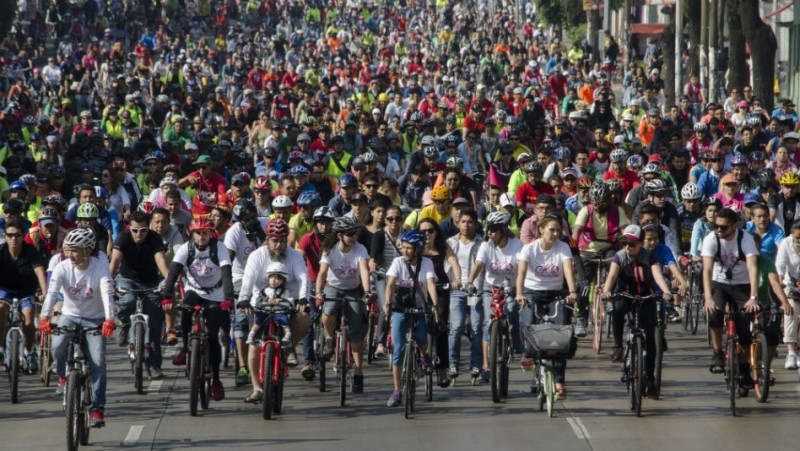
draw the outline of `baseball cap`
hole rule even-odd
[[[49,216],[47,217],[43,217],[38,220],[40,226],[45,226],[49,224],[52,225],[56,225],[57,223],[55,218]]]
[[[212,160],[210,156],[208,155],[201,155],[195,160],[194,164],[212,164]]]
[[[536,203],[539,204],[543,204],[550,205],[555,207],[556,206],[556,202],[554,197],[548,194],[542,194],[537,197]]]
[[[634,120],[633,115],[629,113],[630,114],[626,114],[623,118],[623,121],[632,121]]]
[[[171,177],[164,177],[160,182],[159,187],[163,187],[167,185],[171,185],[178,186],[178,181]]]
[[[455,206],[471,206],[470,202],[465,198],[461,197],[458,197],[452,201],[452,205]]]
[[[800,135],[794,132],[788,132],[790,133],[786,133],[783,137],[783,141],[790,140],[800,141]]]
[[[81,172],[93,172],[93,169],[91,164],[89,163],[83,163],[80,168]]]
[[[664,163],[660,155],[653,153],[655,154],[651,154],[648,158],[648,162]]]
[[[350,202],[352,203],[357,202],[363,202],[367,203],[369,201],[368,200],[365,194],[360,192],[358,192],[353,194],[350,198]]]
[[[243,172],[240,172],[232,177],[231,182],[232,186],[238,183],[248,184],[250,182],[250,178],[248,174]]]
[[[760,202],[759,195],[755,193],[751,192],[744,194],[744,199],[743,203],[745,206],[749,206]]]
[[[729,183],[734,183],[738,184],[740,182],[738,182],[733,174],[726,174],[722,179],[722,185],[725,185]]]
[[[509,206],[513,207],[515,206],[515,202],[513,198],[507,193],[504,193],[499,196],[499,203],[502,208],[509,207]]]
[[[637,225],[628,225],[623,232],[623,237],[629,240],[639,241],[641,240],[642,232],[641,228]]]
[[[298,135],[297,142],[306,141],[310,142],[311,140],[311,136],[306,133],[300,133],[302,134]]]

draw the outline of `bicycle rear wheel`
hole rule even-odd
[[[67,433],[67,449],[73,451],[78,449],[82,426],[80,400],[80,395],[79,372],[76,370],[72,370],[67,377],[65,389],[65,406]]]
[[[144,341],[145,339],[145,328],[143,322],[137,322],[134,327],[134,346],[135,358],[133,363],[134,367],[134,385],[138,394],[143,394],[144,392],[143,376],[145,361],[144,363],[145,345]]]
[[[347,330],[342,330],[339,334],[339,340],[336,355],[339,368],[340,407],[344,407],[346,403],[347,381],[348,368],[347,367]]]
[[[751,366],[752,376],[755,382],[754,389],[754,393],[756,400],[760,403],[764,403],[768,400],[770,381],[770,372],[769,347],[764,332],[759,332],[754,339],[751,345]]]
[[[262,411],[263,419],[268,420],[272,418],[273,409],[272,405],[274,401],[275,394],[273,389],[274,375],[274,363],[275,351],[274,347],[271,343],[267,343],[265,346],[264,358],[261,376],[262,376]]]
[[[663,364],[664,346],[666,338],[665,337],[665,324],[661,324],[656,327],[655,348],[654,377],[654,384],[656,391],[655,393],[650,395],[655,399],[659,399],[660,395],[662,376]]]
[[[9,373],[11,397],[11,402],[14,404],[18,403],[18,388],[20,372],[20,358],[21,334],[18,329],[10,330],[9,351]]]
[[[732,416],[736,416],[736,398],[738,390],[739,370],[739,362],[735,339],[728,335],[726,346],[726,363],[727,381],[729,396],[730,407]]]
[[[603,335],[604,313],[603,302],[600,293],[601,288],[595,284],[592,303],[593,326],[592,349],[598,354],[601,352]]]
[[[634,404],[634,410],[637,416],[641,416],[641,407],[644,384],[644,363],[643,359],[644,355],[644,342],[642,337],[638,336],[634,338],[634,346],[632,354],[632,388]]]
[[[554,376],[552,367],[548,364],[545,368],[545,379],[546,401],[547,411],[548,417],[552,417],[553,413],[555,392],[554,381]]]
[[[376,319],[376,315],[369,313],[368,315],[367,334],[365,346],[366,350],[368,364],[372,364],[374,359],[375,337]]]
[[[537,400],[539,411],[543,411],[546,403],[546,378],[544,365],[537,363],[536,365],[535,372],[537,384],[536,388]]]
[[[189,368],[190,392],[190,416],[197,416],[198,407],[198,403],[200,395],[202,381],[202,377],[201,373],[202,369],[202,361],[200,344],[200,340],[197,338],[191,338],[190,341]]]
[[[500,358],[500,325],[498,321],[493,321],[490,325],[489,360],[491,396],[494,403],[499,403],[500,401],[501,370],[499,362]]]

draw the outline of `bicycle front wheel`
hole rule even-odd
[[[500,330],[498,321],[493,321],[490,326],[490,331],[489,354],[491,398],[494,403],[500,403],[500,367],[499,363],[500,343]]]
[[[660,396],[662,377],[663,364],[664,346],[666,342],[665,333],[665,324],[661,324],[656,327],[655,348],[654,377],[654,384],[656,392],[650,395],[657,400]]]
[[[74,370],[68,374],[65,389],[65,406],[67,433],[67,449],[71,451],[77,450],[79,446],[79,442],[81,427],[80,387],[79,380],[79,372]]]
[[[20,372],[20,358],[21,334],[18,329],[15,329],[10,332],[9,349],[9,373],[11,396],[11,402],[14,404],[18,403],[18,388]]]
[[[751,345],[751,366],[752,376],[755,382],[754,389],[754,393],[756,400],[760,403],[764,403],[768,400],[771,373],[770,375],[769,347],[764,332],[759,332]]]
[[[133,363],[134,367],[134,382],[135,388],[138,394],[144,394],[144,389],[143,376],[145,361],[144,363],[145,345],[144,341],[145,339],[145,325],[141,322],[137,322],[134,328],[134,346],[135,358]]]
[[[401,379],[403,390],[405,409],[405,418],[410,418],[414,407],[414,395],[416,379],[415,358],[416,353],[414,347],[410,342],[405,345],[403,364],[402,377]]]
[[[596,284],[594,289],[592,305],[593,325],[592,348],[598,355],[601,351],[603,334],[604,314],[603,302],[601,296],[601,288]]]
[[[323,355],[323,351],[325,340],[325,334],[324,329],[321,323],[315,323],[315,345],[314,354],[316,361],[318,371],[319,383],[319,392],[325,392],[326,388],[326,361]]]
[[[277,414],[281,413],[282,407],[284,383],[285,381],[284,377],[285,373],[285,364],[282,356],[282,352],[280,353],[276,351],[276,355],[274,360],[274,367],[277,368],[277,372],[275,376],[274,387],[273,386],[274,393],[273,412]]]
[[[537,395],[537,402],[539,411],[543,411],[546,403],[546,377],[544,365],[537,363],[535,370],[536,379],[537,383],[536,389]]]
[[[265,346],[263,365],[261,374],[262,378],[262,403],[263,419],[268,420],[272,418],[274,397],[275,394],[273,388],[274,375],[273,374],[274,370],[273,365],[274,365],[275,351],[274,346],[268,342],[263,346]]]
[[[348,347],[347,349],[348,338],[347,329],[340,331],[339,337],[338,348],[336,353],[337,359],[337,363],[339,367],[340,399],[340,406],[344,407],[346,403],[347,383],[348,368],[347,365],[347,360]]]
[[[91,374],[85,374],[80,376],[80,385],[82,389],[82,397],[80,401],[81,410],[80,411],[80,436],[79,441],[82,446],[89,445],[90,430],[91,432],[89,408],[92,403],[91,380]]]
[[[39,352],[40,356],[39,360],[40,364],[40,375],[42,383],[46,387],[50,386],[51,372],[51,334],[47,333],[42,336]]]
[[[506,328],[500,335],[500,354],[499,356],[500,360],[499,365],[500,369],[499,374],[499,379],[500,383],[499,392],[500,397],[504,398],[508,397],[508,390],[510,373],[509,369],[509,365],[511,357],[511,346],[509,337],[506,332],[508,328]]]
[[[374,359],[375,337],[376,319],[376,315],[369,313],[368,315],[367,334],[365,346],[365,350],[367,355],[367,360],[368,364],[372,364]]]
[[[728,335],[726,346],[726,355],[727,363],[726,368],[730,407],[732,416],[736,416],[736,398],[738,390],[739,372],[739,361],[735,339]]]
[[[634,410],[637,416],[641,416],[641,408],[644,385],[644,341],[642,337],[639,336],[634,338],[634,348],[632,354],[632,364],[631,368],[633,373],[633,384],[632,389],[634,400]]]
[[[691,307],[692,313],[692,317],[691,332],[694,336],[697,333],[699,322],[700,317],[702,313],[702,300],[701,295],[698,291],[692,301]]]
[[[202,377],[201,373],[202,369],[202,362],[200,340],[197,338],[191,338],[190,344],[189,365],[190,395],[190,416],[197,416],[198,407],[198,403],[200,395],[202,381]]]

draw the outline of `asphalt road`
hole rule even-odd
[[[115,343],[109,343],[109,385],[105,428],[92,431],[90,449],[210,449],[214,448],[253,449],[267,447],[272,449],[387,450],[397,449],[478,450],[532,449],[565,451],[576,450],[727,449],[731,450],[772,449],[800,449],[796,439],[799,387],[796,372],[783,370],[783,358],[776,359],[776,385],[772,387],[768,404],[758,404],[752,396],[738,400],[739,417],[731,417],[722,376],[707,372],[709,354],[704,335],[692,336],[683,332],[677,324],[669,327],[670,348],[665,357],[664,383],[661,400],[644,399],[642,418],[636,418],[629,409],[624,385],[619,382],[621,368],[609,362],[608,352],[594,356],[588,339],[582,339],[578,355],[569,362],[567,373],[568,398],[556,404],[554,419],[533,408],[535,400],[528,390],[530,376],[515,367],[511,375],[510,398],[500,404],[492,404],[488,386],[471,386],[463,375],[455,387],[435,390],[433,403],[418,402],[415,418],[404,420],[402,407],[390,408],[384,406],[391,387],[387,363],[384,359],[366,371],[364,394],[348,396],[348,407],[339,407],[336,389],[320,394],[315,383],[305,382],[294,369],[287,383],[283,412],[270,422],[260,417],[260,407],[241,402],[250,391],[250,386],[234,387],[232,372],[225,373],[226,400],[212,403],[210,409],[193,418],[188,413],[188,385],[183,369],[175,368],[165,358],[165,379],[151,383],[146,395],[135,394],[127,360]],[[21,404],[11,405],[6,377],[0,379],[0,449],[65,449],[65,424],[61,401],[52,388],[43,388],[36,376],[24,376],[20,392]]]

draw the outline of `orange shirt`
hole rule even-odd
[[[579,88],[579,97],[588,105],[594,104],[594,87],[591,85],[585,84]]]

